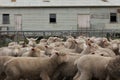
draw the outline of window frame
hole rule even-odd
[[[10,14],[2,14],[2,24],[10,24]]]
[[[56,24],[57,22],[57,17],[56,13],[50,13],[49,16],[49,23]]]
[[[110,23],[117,23],[118,22],[117,13],[112,13],[114,12],[110,13]],[[115,17],[115,19],[113,21],[112,18]]]

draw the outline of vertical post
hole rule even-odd
[[[9,27],[7,25],[7,35],[9,35],[9,31],[8,33],[9,30]]]

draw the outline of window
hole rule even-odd
[[[10,22],[9,18],[9,14],[3,14],[3,24],[9,24]]]
[[[50,23],[56,23],[56,14],[50,14]]]
[[[117,13],[110,13],[110,22],[112,23],[113,22],[117,22]]]
[[[11,0],[11,2],[16,2],[16,0]]]

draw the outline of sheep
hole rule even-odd
[[[78,72],[77,72],[76,76],[74,76],[73,80],[79,80],[77,79],[82,80],[90,80],[94,77],[100,79],[98,80],[103,80],[107,79],[108,73],[106,69],[107,69],[107,65],[110,66],[108,65],[110,61],[114,59],[116,57],[106,57],[95,55],[85,55],[81,57],[80,57],[75,64],[77,65]]]
[[[37,44],[47,45],[47,39],[41,39],[39,43]]]
[[[17,44],[17,42],[10,42],[9,44],[8,42],[8,47],[11,46],[13,46]]]
[[[76,39],[75,43],[76,41],[75,50],[76,52],[81,53],[84,49],[85,48],[87,47],[86,42],[84,39]]]
[[[19,41],[19,45],[22,47],[27,47],[27,44],[23,41]]]
[[[38,48],[44,51],[46,50],[46,46],[57,47],[55,46],[60,46],[64,43],[62,41],[63,39],[56,37],[49,37],[48,41],[47,39],[43,39],[39,42],[40,43],[36,45]],[[47,40],[47,41],[46,42],[46,40]]]
[[[92,52],[97,53],[101,55],[104,54],[104,56],[108,57],[106,56],[111,57],[115,57],[116,55],[111,49],[105,48],[101,48],[95,51]]]
[[[114,51],[116,55],[120,55],[119,50],[120,50],[119,45],[120,45],[120,41],[117,39],[115,40],[111,40],[110,42],[108,41],[104,41],[103,46],[104,48],[108,48]]]
[[[45,46],[47,46],[47,39],[41,39],[40,42],[35,46],[44,51],[46,50]]]
[[[44,57],[45,56],[43,52],[42,54],[41,51],[39,48],[35,47],[32,48],[28,51],[22,54],[22,57]]]
[[[41,77],[42,80],[51,80],[51,75],[52,77],[53,73],[58,66],[63,63],[68,61],[68,58],[66,54],[59,52],[55,52],[52,56],[47,58],[29,57],[25,57],[13,59],[10,61],[5,63],[4,65],[4,69],[5,73],[7,76],[5,80],[17,80],[21,78],[25,79],[26,78],[28,79],[34,76],[35,78],[35,76],[37,77]]]
[[[56,49],[56,50],[61,50],[61,49],[68,52],[77,53],[80,54],[84,48],[86,48],[87,46],[85,41],[78,41],[77,43],[76,40],[73,39],[70,39],[72,42],[71,45],[70,44],[68,48],[66,47],[66,44],[62,45],[63,43],[62,42],[60,47],[57,47],[55,46],[55,48],[54,49]],[[73,47],[74,44],[74,47]],[[71,46],[71,47],[70,47]]]
[[[119,80],[120,78],[120,56],[118,56],[112,60],[108,61],[110,62],[108,63],[106,68],[108,73],[108,77],[106,77],[110,80]]]
[[[46,47],[45,54],[50,56],[52,51],[54,50],[61,51],[61,50],[69,53],[75,53],[80,54],[76,52],[75,49],[69,49],[64,47],[64,44],[62,47],[62,45],[58,47],[46,46],[44,47]]]
[[[14,57],[8,56],[0,56],[0,80],[4,80],[5,75],[4,74],[4,63],[8,61]]]
[[[58,78],[61,80],[62,80],[63,78],[66,78],[67,80],[72,80],[73,77],[76,73],[77,72],[77,67],[74,65],[74,63],[76,60],[79,59],[80,57],[84,55],[88,55],[88,54],[91,54],[90,52],[92,51],[92,48],[94,48],[94,46],[92,44],[91,45],[87,45],[87,47],[81,52],[81,54],[74,54],[74,53],[69,53],[69,52],[66,53],[69,55],[69,59],[67,63],[63,64],[57,69],[56,72],[54,73],[53,80],[57,80]],[[104,52],[102,56],[106,56],[106,54]],[[98,55],[98,53],[97,54],[94,54],[94,55]],[[99,54],[99,56],[101,56],[101,54]],[[63,52],[64,50],[62,50]],[[93,55],[93,54],[92,54]]]
[[[104,42],[104,41],[108,41],[107,38],[97,37],[99,38],[93,37],[92,37],[88,39],[92,40],[90,41],[97,44],[102,47]]]
[[[46,55],[51,56],[52,54],[52,52],[54,48],[50,46],[44,46],[46,47],[45,54]]]
[[[90,52],[89,53],[91,54],[92,53],[93,54],[102,55],[110,57],[112,57],[117,56],[115,54],[111,49],[105,48],[100,47],[99,45],[95,43],[91,43],[91,41],[89,39],[87,42],[88,46],[88,50],[85,50]],[[86,49],[87,49],[87,48],[86,47]],[[84,51],[84,53],[85,53],[85,52]],[[88,52],[87,52],[87,53],[88,53]]]
[[[75,43],[76,43],[74,38],[72,37],[73,38],[68,38],[65,43],[64,43],[66,48],[73,49],[75,48]]]
[[[15,56],[16,57],[21,55],[21,46],[19,45],[12,45],[14,46],[4,47],[0,48],[0,56]]]
[[[56,70],[53,76],[53,79],[51,80],[59,80],[57,79],[61,80],[65,78],[69,80],[71,80],[73,78],[77,71],[77,67],[75,66],[74,65],[74,61],[80,57],[80,54],[71,54],[73,55],[69,54],[68,55],[69,59],[68,57],[68,62],[65,63],[60,65]]]
[[[93,76],[98,78],[99,77],[101,79],[105,78],[106,73],[105,72],[105,65],[108,63],[109,59],[109,58],[102,57],[98,56],[94,55],[96,56],[90,55],[87,55],[80,57],[76,64],[77,64],[78,71],[75,77],[74,76],[74,80],[80,79],[81,80],[91,80],[91,79]]]
[[[26,46],[31,46],[32,47],[36,46],[37,42],[36,44],[37,37],[36,39],[32,38],[26,38],[28,41],[28,45]]]
[[[56,42],[49,44],[49,46],[54,47],[62,47],[60,46],[64,47],[63,46],[65,47],[64,42]]]
[[[56,42],[62,42],[63,40],[63,39],[56,37],[49,37],[48,41],[47,39],[47,44],[50,44]]]
[[[93,54],[92,55],[100,56],[111,57],[115,57],[115,54],[112,50],[108,49],[102,48],[94,43],[92,43],[88,41],[87,45],[88,43],[88,45],[85,51],[84,49],[81,54],[82,56],[87,55],[91,54],[89,55]],[[75,78],[78,78],[79,74],[80,76],[80,72],[81,71],[77,72],[76,76],[75,75],[74,80],[78,80]],[[73,63],[77,64],[77,62],[81,61],[78,59]],[[88,59],[89,61],[89,58]]]

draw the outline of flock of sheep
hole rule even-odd
[[[50,37],[47,39],[41,39],[38,44],[36,41],[38,39],[31,38],[27,38],[28,42],[26,45],[24,42],[16,43],[18,42],[12,42],[8,44],[8,46],[0,48],[0,80],[120,80],[120,56],[119,58],[120,52],[120,41],[119,39],[109,40],[107,38],[103,37],[90,37],[80,36],[76,38],[72,37],[73,36],[68,36],[65,41],[61,38],[57,37]]]

